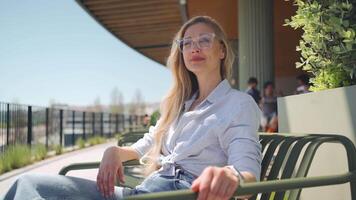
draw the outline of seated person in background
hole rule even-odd
[[[143,120],[143,125],[145,128],[149,126],[150,120],[150,116],[149,118],[148,114],[145,114]]]
[[[260,116],[260,110],[251,96],[231,88],[227,79],[230,75],[234,57],[225,35],[219,24],[210,17],[199,16],[193,18],[185,23],[178,32],[173,42],[167,64],[173,75],[173,85],[161,105],[161,116],[155,127],[151,127],[149,133],[130,147],[110,147],[104,153],[100,166],[96,182],[68,176],[26,175],[17,180],[6,195],[5,200],[14,199],[100,199],[109,198],[120,199],[126,196],[146,193],[186,189],[191,189],[195,192],[199,192],[198,200],[209,199],[228,200],[233,194],[241,181],[248,182],[258,181],[260,177],[261,163],[261,147],[257,132]],[[124,183],[123,167],[122,162],[134,159],[146,160],[148,177],[139,185],[134,188],[119,187],[114,185],[117,177]]]
[[[275,94],[275,87],[273,82],[269,81],[264,84],[263,90],[263,94],[262,99],[260,105],[262,112],[263,115],[261,121],[261,127],[263,132],[277,132],[278,130],[278,126],[277,105],[277,97]]]
[[[261,99],[260,92],[257,88],[258,81],[257,78],[253,77],[250,77],[248,81],[248,87],[246,91],[246,93],[247,93],[253,97],[257,105],[259,105]]]
[[[306,74],[302,74],[298,76],[297,77],[297,83],[298,85],[295,92],[293,93],[296,94],[302,94],[311,92],[309,90],[310,85],[309,82],[309,76]]]

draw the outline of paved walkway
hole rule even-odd
[[[100,161],[103,153],[107,147],[116,145],[116,141],[113,141],[106,143],[83,149],[68,153],[38,162],[29,166],[6,173],[0,176],[0,198],[6,192],[19,176],[28,173],[56,174],[58,174],[59,170],[64,166],[73,163],[77,162],[81,162]],[[90,169],[92,170],[87,170],[73,171],[68,173],[67,175],[75,176],[95,180],[97,173],[97,169]]]

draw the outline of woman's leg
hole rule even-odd
[[[261,125],[261,130],[262,132],[266,132],[268,127],[268,116],[267,116],[264,114],[262,114],[261,118],[260,127]]]
[[[278,132],[278,117],[275,113],[269,123],[269,128],[267,132]]]
[[[97,188],[95,181],[74,177],[55,175],[33,174],[28,174],[21,177],[14,183],[5,196],[5,200],[13,200],[36,199],[38,200],[43,199],[54,200],[58,199],[75,200],[101,200],[105,199],[101,194]],[[107,199],[118,199],[122,198],[123,190],[130,192],[130,188],[115,187],[115,196]]]
[[[148,177],[139,185],[133,190],[132,190],[130,195],[135,195],[139,194],[156,192],[171,191],[185,189],[189,189],[194,179],[193,175],[181,169],[177,169],[176,171],[176,175],[174,176],[168,176],[160,175],[159,173],[155,172]],[[129,196],[125,194],[124,196]]]

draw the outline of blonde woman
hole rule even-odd
[[[100,166],[96,183],[78,178],[54,176],[50,179],[31,176],[25,176],[17,182],[17,191],[24,191],[29,196],[46,198],[40,194],[55,196],[60,195],[66,195],[60,189],[51,187],[51,183],[55,185],[62,184],[70,197],[78,197],[91,199],[112,198],[119,199],[126,196],[145,193],[185,189],[191,188],[194,192],[199,192],[198,199],[229,199],[242,181],[249,182],[259,180],[261,157],[261,149],[258,139],[257,130],[259,126],[260,110],[252,98],[248,95],[231,88],[227,80],[230,74],[234,57],[222,29],[214,19],[206,16],[199,16],[191,19],[183,25],[177,34],[173,42],[167,64],[173,75],[173,85],[161,105],[161,116],[156,126],[151,128],[145,136],[130,147],[110,147],[105,151]],[[122,162],[139,158],[148,165],[146,171],[149,175],[142,184],[133,189],[118,187],[113,184],[118,176],[120,181],[124,182]],[[9,191],[8,198],[17,193]],[[70,184],[76,184],[76,187],[68,188]],[[12,189],[16,191],[16,185]],[[46,179],[47,183],[42,183]]]

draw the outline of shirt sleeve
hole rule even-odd
[[[139,139],[139,140],[130,146],[139,154],[139,158],[140,158],[148,152],[154,143],[154,136],[157,128],[160,121],[161,120],[158,120],[155,126],[150,126],[149,131],[149,132],[144,134],[143,138]]]
[[[256,177],[256,181],[260,179],[261,165],[262,156],[261,155],[261,146],[259,142],[259,138],[257,132],[259,125],[259,120],[261,115],[261,111],[252,99],[239,105],[236,113],[232,121],[227,129],[223,133],[219,135],[219,140],[220,144],[224,151],[227,155],[228,159],[228,165],[232,165],[235,169],[241,172],[246,171],[252,173]]]

